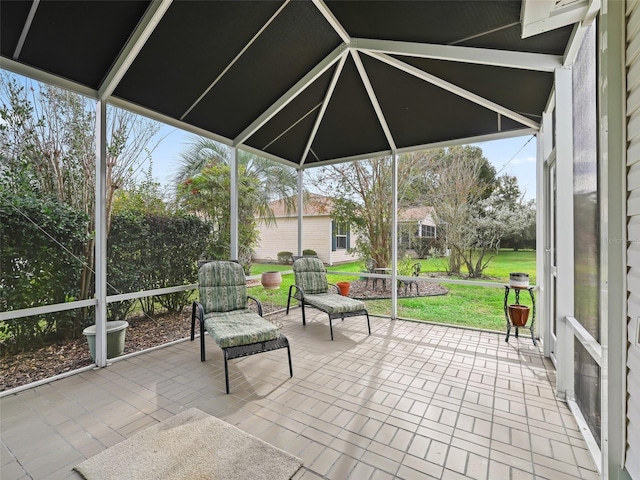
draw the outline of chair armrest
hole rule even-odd
[[[204,309],[201,303],[195,300],[192,305],[192,314],[191,331],[191,335],[190,340],[193,341],[195,333],[195,321],[197,315],[200,324],[201,334],[202,334],[204,319]]]
[[[258,313],[262,318],[263,314],[263,310],[262,305],[259,299],[253,296],[249,295],[247,295],[247,298],[252,300],[255,301],[258,309]]]
[[[336,284],[328,282],[328,285],[331,286],[335,287],[336,291],[336,293],[340,294],[340,290],[339,288]]]
[[[304,292],[303,288],[295,284],[294,284],[290,286],[289,291],[289,298],[293,297],[299,300],[303,300],[304,298]],[[296,291],[295,291],[292,296],[292,291],[295,287]],[[299,292],[300,296],[296,296]]]

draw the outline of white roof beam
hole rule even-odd
[[[304,165],[307,156],[312,145],[327,108],[336,86],[341,74],[343,68],[346,61],[347,55],[343,55],[338,64],[334,73],[326,94],[320,110],[317,116],[312,130],[306,144],[299,162],[300,166]]]
[[[12,58],[17,61],[25,42],[33,20],[39,6],[40,0],[34,0],[32,4],[28,15],[24,25],[17,45]]]
[[[310,85],[330,68],[348,52],[345,45],[342,44],[336,48],[312,69],[293,86],[281,97],[234,139],[234,145],[242,144],[252,135],[292,101]]]
[[[314,4],[327,21],[340,37],[344,43],[349,43],[351,40],[350,36],[328,7],[323,0],[313,0]]]
[[[0,67],[14,73],[28,77],[34,80],[65,89],[88,97],[94,99],[98,99],[98,91],[86,86],[67,79],[13,60],[4,57],[0,57]]]
[[[162,0],[152,2],[122,51],[99,88],[99,98],[103,99],[111,96],[141,50],[172,3],[172,0]]]
[[[527,128],[513,130],[485,135],[470,137],[414,146],[401,148],[397,150],[396,154],[402,154],[438,148],[450,147],[457,145],[465,145],[516,137],[531,135],[535,135],[538,133],[537,129]],[[352,156],[332,159],[314,163],[305,167],[307,169],[360,160],[375,158],[390,155],[393,153],[390,149],[385,151],[373,152]]]
[[[531,119],[462,88],[433,75],[425,72],[413,66],[396,59],[385,54],[370,52],[365,52],[369,55],[376,59],[405,72],[475,103],[481,106],[501,114],[526,126],[537,129],[539,128],[539,124]]]
[[[182,120],[195,108],[210,91],[214,87],[253,44],[258,38],[276,18],[289,3],[291,0],[286,0],[270,18],[225,68],[209,86],[195,101],[183,114],[180,118]]]
[[[366,53],[370,52],[381,53],[459,62],[536,71],[553,72],[562,65],[562,56],[478,48],[447,45],[423,44],[419,43],[358,38],[353,40],[350,46]]]
[[[391,150],[394,151],[398,150],[385,117],[367,73],[360,57],[356,50],[351,50],[351,53],[370,100],[373,106],[379,122],[383,130],[388,143],[389,143]]]

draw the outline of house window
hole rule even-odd
[[[339,223],[334,221],[332,224],[333,229],[332,242],[332,250],[346,250],[350,248],[350,236],[349,225],[344,223]]]
[[[436,227],[431,225],[421,225],[421,236],[424,237],[435,238],[436,236]]]

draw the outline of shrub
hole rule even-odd
[[[283,251],[277,253],[278,262],[282,264],[287,264],[291,263],[292,258],[293,254],[292,252]]]
[[[87,226],[88,218],[84,213],[62,204],[53,199],[42,199],[29,196],[12,196],[0,193],[0,311],[4,311],[60,303],[78,298],[81,282],[82,263],[79,259],[88,240]],[[9,337],[7,347],[11,351],[23,350],[38,344],[44,344],[46,339],[76,337],[88,322],[77,310],[58,312],[41,316],[21,318],[0,323],[0,331]]]

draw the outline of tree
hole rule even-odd
[[[347,224],[359,235],[354,250],[362,257],[373,259],[378,267],[387,267],[391,260],[392,219],[393,215],[391,198],[392,192],[392,170],[393,166],[391,157],[380,157],[374,159],[357,161],[321,168],[316,178],[316,185],[327,195],[334,199],[333,219]],[[417,152],[403,155],[398,160],[398,211],[420,203],[420,193],[417,187],[422,185],[419,178],[424,167],[429,164],[433,152]]]
[[[2,161],[0,173],[15,195],[35,195],[41,198],[54,198],[58,202],[85,214],[88,220],[85,229],[89,239],[75,255],[83,260],[83,268],[79,280],[79,299],[90,298],[93,294],[95,207],[95,178],[96,150],[95,105],[93,101],[80,95],[55,87],[30,81],[19,82],[15,76],[4,73],[0,75],[0,124],[0,157]],[[157,145],[153,140],[159,128],[157,123],[124,110],[109,108],[107,112],[107,194],[106,205],[109,230],[112,202],[116,191],[131,180]]]
[[[482,202],[491,196],[496,184],[495,169],[483,155],[481,148],[468,146],[459,146],[440,150],[425,173],[424,182],[428,204],[435,208],[439,223],[439,229],[446,239],[447,247],[450,251],[449,260],[449,274],[460,275],[462,264],[466,266],[471,277],[480,276],[486,263],[482,260],[487,249],[495,243],[495,223],[489,222]]]
[[[525,200],[524,195],[521,191],[515,176],[504,175],[499,178],[498,185],[494,193],[496,197],[495,203],[504,205],[508,208],[510,213],[506,219],[509,224],[508,232],[504,236],[501,241],[501,245],[509,246],[517,250],[523,247],[535,248],[536,230],[536,209],[534,200]]]
[[[176,184],[178,203],[189,211],[201,214],[213,223],[215,243],[209,253],[214,258],[230,258],[230,161],[231,153],[228,147],[208,139],[196,137],[181,156],[179,169],[173,179]],[[258,239],[257,220],[261,219],[268,224],[275,223],[275,218],[270,206],[271,200],[282,199],[291,212],[295,206],[297,185],[297,175],[293,169],[239,150],[238,156],[239,240],[239,260],[248,274],[250,270],[253,247]]]

